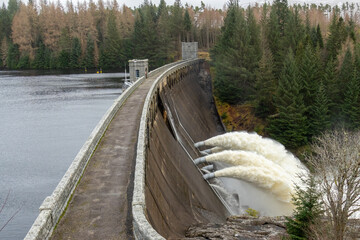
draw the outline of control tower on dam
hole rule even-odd
[[[193,143],[224,133],[224,129],[215,107],[212,95],[211,79],[208,64],[201,59],[189,59],[169,64],[150,72],[146,76],[140,77],[118,98],[99,123],[76,157],[52,195],[46,198],[41,206],[39,215],[25,239],[156,239],[182,238],[189,226],[199,223],[223,223],[230,214],[228,208],[222,199],[203,177],[201,171],[192,161],[201,155]]]

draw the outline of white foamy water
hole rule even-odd
[[[240,212],[249,207],[259,211],[263,215],[273,216],[280,215],[291,215],[293,207],[291,200],[292,196],[295,192],[295,184],[302,186],[302,182],[299,176],[304,176],[308,175],[308,171],[304,165],[293,155],[287,151],[283,145],[271,139],[262,137],[255,133],[241,132],[233,132],[213,137],[204,141],[194,144],[198,147],[203,146],[209,147],[209,149],[202,151],[206,156],[195,160],[196,164],[206,161],[221,165],[220,169],[211,174],[206,175],[217,178],[221,177],[223,183],[230,193],[235,194],[239,197]]]
[[[261,188],[268,190],[276,196],[280,200],[286,202],[290,202],[291,198],[291,194],[293,193],[293,188],[291,184],[286,181],[272,169],[266,169],[261,167],[251,166],[235,166],[233,167],[229,167],[215,172],[215,177],[235,177],[252,183],[256,185]]]
[[[212,154],[205,157],[207,162],[222,162],[233,165],[234,167],[226,168],[215,172],[215,177],[234,177],[251,182],[262,188],[266,189],[273,193],[280,201],[290,202],[291,196],[294,192],[292,178],[283,168],[262,156],[256,153],[247,151],[237,151],[227,150],[222,152]]]
[[[300,175],[307,175],[308,173],[307,169],[303,165],[296,157],[287,151],[283,145],[273,140],[268,138],[264,138],[255,133],[241,132],[233,132],[220,135],[216,136],[204,141],[205,146],[218,147],[223,149],[238,150],[243,150],[248,151],[255,152],[276,164],[282,168],[286,172],[291,176],[293,181],[297,184],[301,185],[301,182],[298,177]]]

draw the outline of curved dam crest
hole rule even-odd
[[[98,165],[103,165],[105,172],[117,171],[116,177],[122,175],[124,171],[130,175],[124,186],[128,195],[123,203],[125,207],[108,204],[104,206],[114,213],[110,217],[122,215],[120,221],[126,222],[126,238],[147,239],[177,238],[183,237],[188,226],[198,223],[217,222],[224,222],[229,213],[225,203],[208,183],[202,179],[202,174],[192,161],[199,156],[194,146],[195,142],[225,132],[213,104],[208,67],[202,60],[189,60],[166,65],[149,73],[147,79],[141,78],[116,101],[103,118],[84,145],[52,195],[46,198],[40,209],[40,213],[25,239],[49,239],[55,228],[65,238],[79,236],[89,236],[88,239],[99,239],[95,236],[105,236],[100,232],[101,224],[105,224],[110,214],[105,214],[98,204],[101,199],[92,197],[96,192],[87,195],[87,185],[92,182],[90,175]],[[142,108],[138,118],[141,123],[136,131],[130,147],[122,147],[123,142],[117,140],[112,151],[130,150],[136,157],[136,163],[134,195],[132,195],[132,175],[129,170],[115,170],[120,166],[117,159],[105,154],[115,165],[107,164],[98,157],[98,152],[109,144],[109,136],[117,137],[116,125],[121,121],[121,112],[127,108],[131,109],[134,104]],[[79,209],[83,213],[81,220],[66,227],[67,219],[73,219],[71,212],[80,212],[75,209],[80,196],[88,197],[91,211]],[[107,183],[106,177],[112,174],[97,179],[103,183],[95,185],[109,192],[102,197],[114,197],[122,201],[124,197],[113,191]],[[123,224],[115,224],[115,228],[108,229],[110,236],[117,236],[122,240]],[[141,101],[129,99],[139,96],[144,96],[148,93],[143,107]],[[126,156],[122,161],[128,161],[129,167],[135,163],[135,158]],[[87,223],[91,223],[81,227],[82,222]],[[70,230],[76,226],[78,230]]]

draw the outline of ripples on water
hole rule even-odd
[[[0,239],[23,239],[33,223],[38,214],[38,209],[45,197],[51,194],[93,129],[106,111],[120,94],[124,76],[124,73],[92,74],[51,74],[40,75],[35,72],[24,72],[0,71],[0,200],[0,209],[10,189],[10,195],[6,205],[0,216],[0,227],[21,207],[20,213],[0,232]]]

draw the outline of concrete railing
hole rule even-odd
[[[143,77],[138,79],[135,83],[123,92],[115,101],[111,107],[107,111],[95,128],[73,161],[51,196],[46,197],[39,209],[40,213],[25,237],[25,240],[44,240],[49,238],[65,210],[72,195],[95,149],[113,118],[117,112],[127,99],[137,88],[140,85],[144,82],[145,77]],[[162,71],[179,63],[172,63],[154,70],[149,73],[149,77]]]
[[[139,129],[137,149],[135,173],[133,199],[132,203],[133,223],[133,229],[136,240],[162,240],[164,239],[151,225],[148,221],[145,215],[146,210],[145,195],[145,168],[146,150],[148,139],[148,123],[151,113],[152,101],[156,94],[162,81],[168,76],[180,69],[189,66],[199,63],[200,59],[195,59],[182,62],[177,64],[162,73],[155,81],[151,87],[146,97],[142,113]]]

